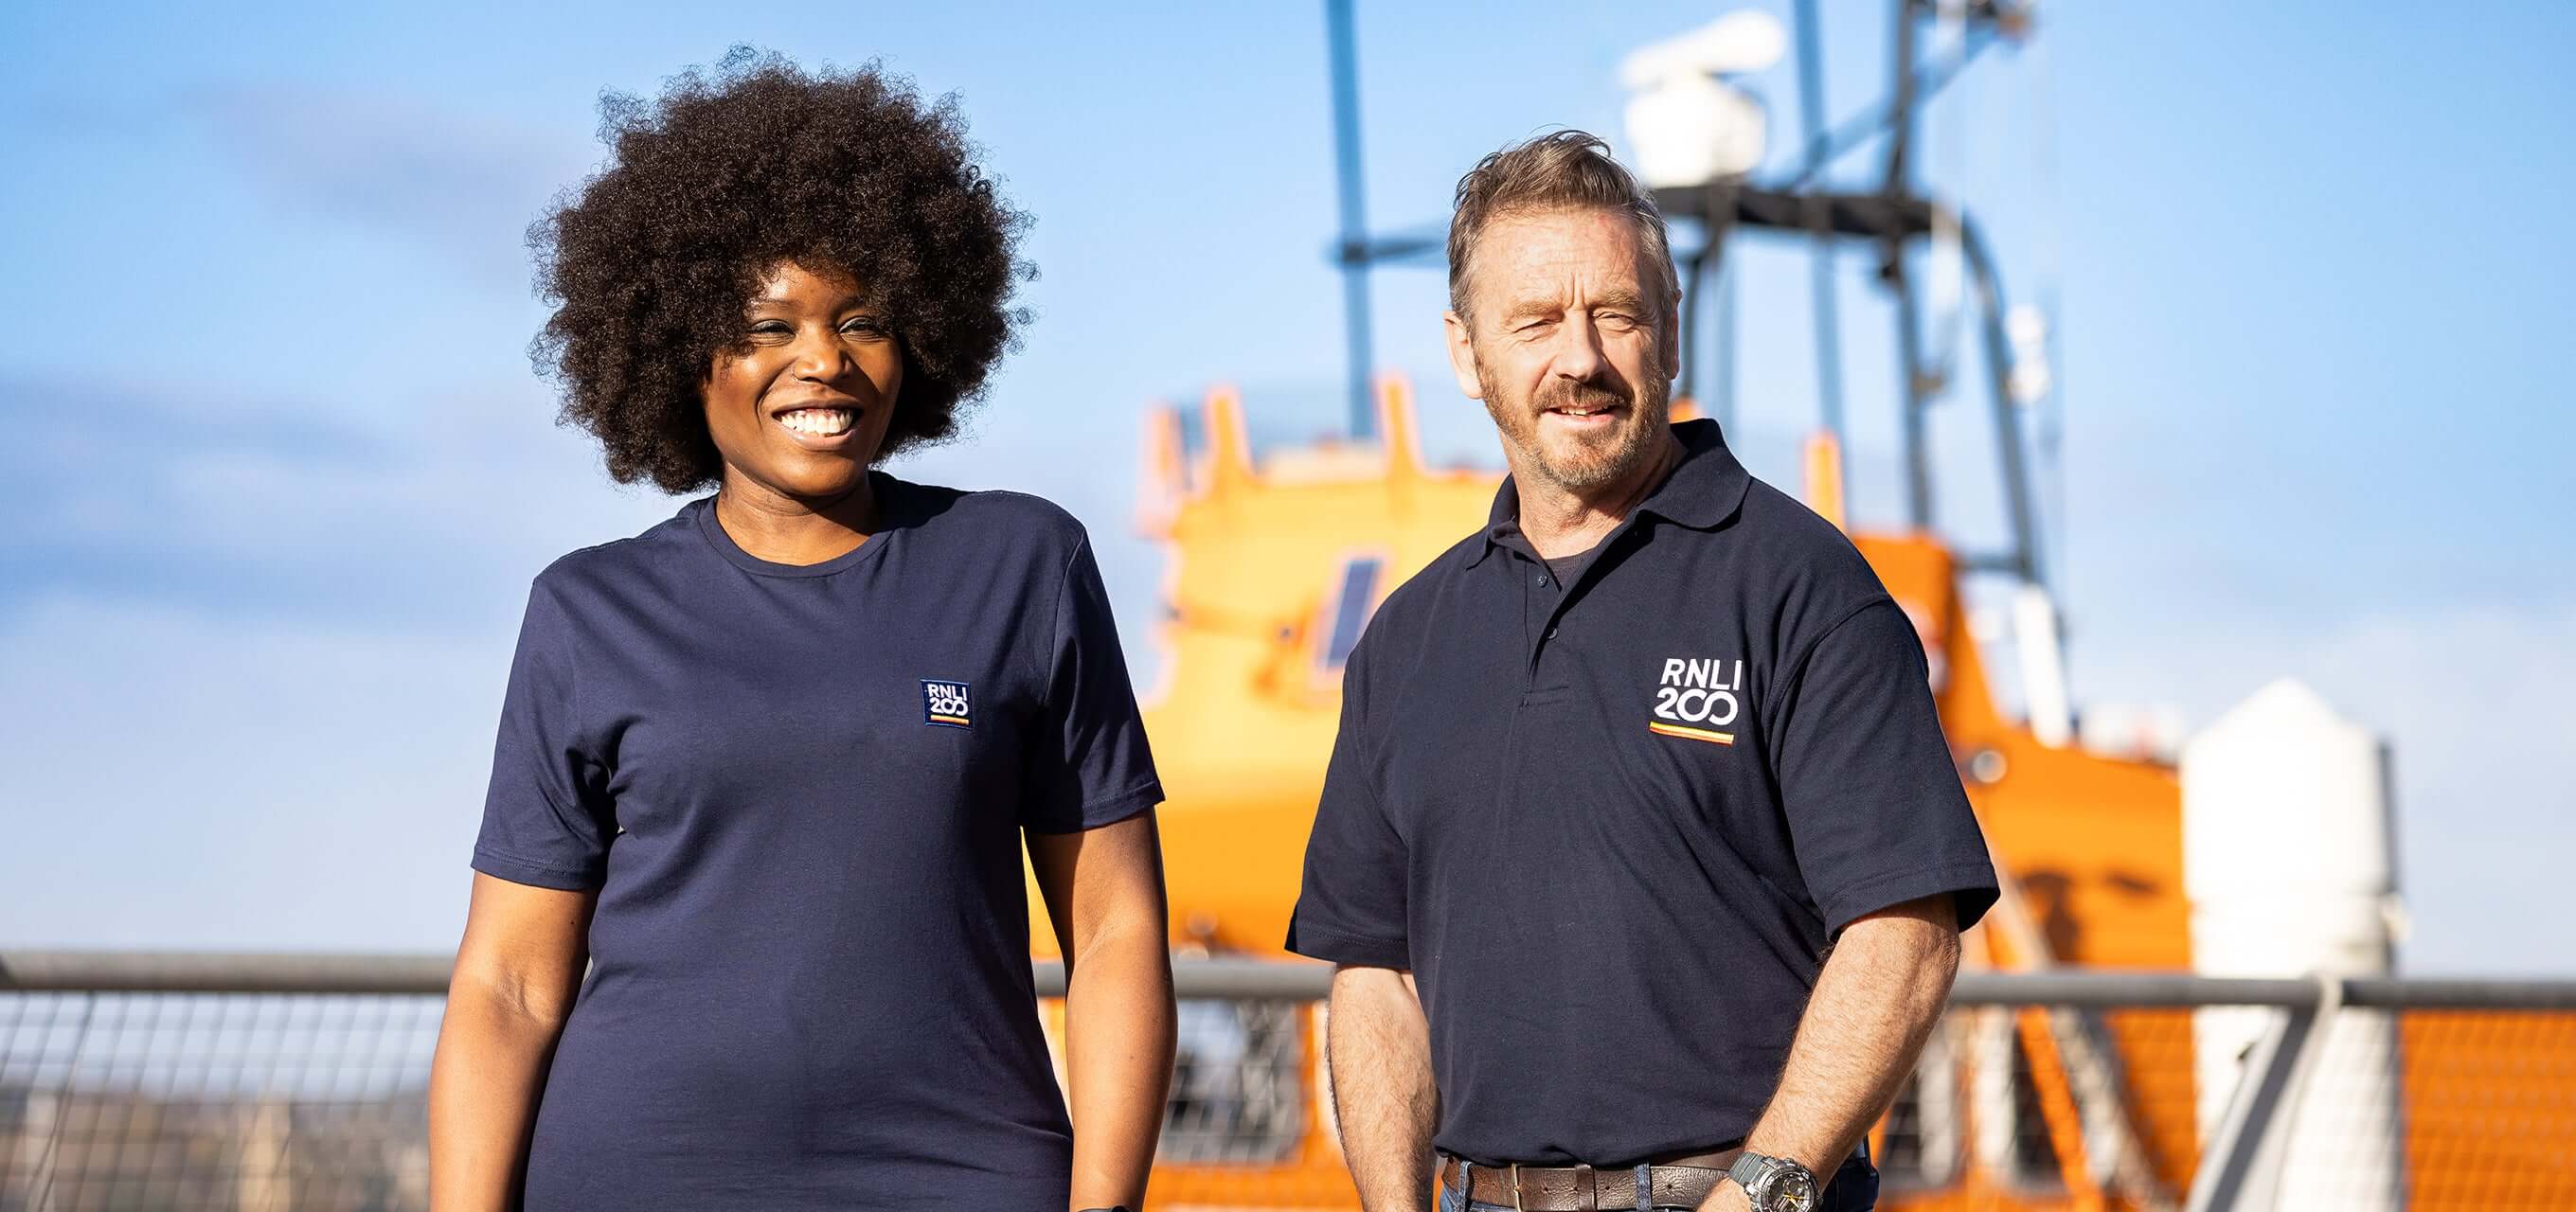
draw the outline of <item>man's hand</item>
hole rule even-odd
[[[1344,1153],[1366,1212],[1417,1212],[1427,1206],[1431,1187],[1431,1137],[1438,1107],[1430,1061],[1427,1022],[1409,973],[1385,968],[1341,966],[1335,972],[1330,995],[1327,1042],[1334,1103]]]

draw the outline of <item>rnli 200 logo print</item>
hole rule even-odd
[[[1731,746],[1735,740],[1734,732],[1722,730],[1736,721],[1742,708],[1744,660],[1676,658],[1665,659],[1648,729],[1657,735]]]
[[[972,726],[969,682],[922,679],[926,724],[962,728]]]

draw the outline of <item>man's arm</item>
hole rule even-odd
[[[1070,1209],[1141,1207],[1164,1113],[1173,1066],[1176,1015],[1167,936],[1167,911],[1155,819],[1151,811],[1081,833],[1029,834],[1027,849],[1067,966],[1066,1060],[1074,1143]]]
[[[1746,1142],[1749,1152],[1801,1162],[1814,1173],[1821,1189],[1894,1098],[1946,1004],[1959,959],[1960,945],[1953,897],[1947,893],[1898,905],[1860,918],[1847,926],[1824,964],[1804,1012],[1779,1086]],[[1750,1206],[1743,1188],[1724,1182],[1702,1207],[1727,1212]]]
[[[1431,1140],[1437,1113],[1437,1096],[1431,1067],[1427,1022],[1410,973],[1388,968],[1344,965],[1337,967],[1330,989],[1327,1042],[1332,1094],[1343,1152],[1366,1212],[1415,1212],[1426,1207],[1431,1187]]]

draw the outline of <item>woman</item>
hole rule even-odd
[[[716,486],[644,534],[566,555],[536,578],[511,674],[475,863],[477,874],[430,1086],[432,1196],[436,1208],[1103,1208],[1140,1203],[1168,1082],[1174,1019],[1153,808],[1161,798],[1093,557],[1078,523],[1035,497],[915,486],[873,469],[886,455],[947,437],[1012,338],[1018,216],[970,161],[959,117],[873,69],[815,74],[737,49],[712,76],[682,75],[653,106],[622,98],[604,106],[613,162],[533,231],[552,316],[535,350],[565,388],[564,416],[602,441],[611,475],[680,493]],[[1068,1017],[1069,1122],[1034,1007],[1021,838],[1071,967]]]

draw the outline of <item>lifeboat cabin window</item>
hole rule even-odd
[[[1323,644],[1318,649],[1318,674],[1338,676],[1373,611],[1385,560],[1377,555],[1354,556],[1345,561],[1321,612]]]

